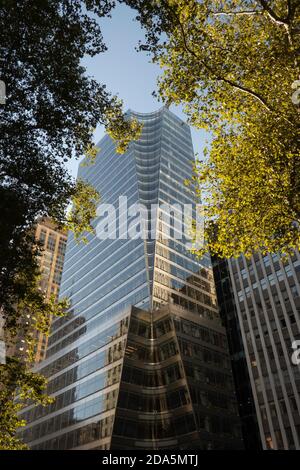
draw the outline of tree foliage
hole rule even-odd
[[[77,206],[80,198],[82,206],[87,204],[87,212],[93,212],[89,207],[95,198],[88,199],[85,185],[74,183],[63,164],[73,156],[80,157],[92,146],[92,131],[99,123],[105,125],[112,135],[121,141],[122,150],[129,140],[137,137],[139,130],[138,124],[123,117],[121,102],[109,93],[104,85],[87,76],[80,60],[86,55],[94,55],[106,51],[97,17],[107,17],[114,6],[114,1],[22,0],[3,0],[0,11],[1,77],[6,83],[7,94],[6,105],[0,107],[1,132],[0,141],[0,212],[5,228],[1,234],[0,275],[0,306],[6,296],[9,285],[13,288],[16,270],[25,268],[31,253],[26,253],[26,233],[38,216],[50,216],[61,225],[65,222],[65,213],[71,198],[75,198]],[[90,229],[87,218],[78,226],[74,220],[73,229]]]
[[[163,69],[159,82],[159,94],[167,104],[183,104],[192,126],[209,130],[212,138],[208,157],[198,161],[195,167],[193,182],[200,187],[206,222],[205,232],[207,247],[215,254],[226,257],[237,256],[241,253],[248,255],[257,250],[286,252],[299,246],[300,198],[300,122],[299,105],[296,96],[297,81],[300,77],[299,59],[300,45],[300,5],[298,0],[175,0],[159,1],[129,0],[125,2],[139,11],[138,19],[146,30],[147,44],[140,45],[143,50],[148,49]]]
[[[7,352],[6,363],[0,365],[0,450],[9,450],[25,449],[26,445],[21,442],[16,434],[18,429],[26,424],[24,420],[18,417],[18,413],[28,401],[35,402],[45,405],[52,401],[45,393],[46,379],[42,375],[30,370],[34,363],[37,334],[39,331],[48,337],[50,326],[50,322],[53,317],[64,315],[69,305],[66,298],[57,302],[54,295],[46,298],[45,293],[39,288],[40,272],[36,260],[40,252],[32,234],[28,232],[24,240],[25,246],[25,254],[30,252],[26,249],[31,245],[31,253],[35,256],[28,256],[26,270],[17,270],[13,285],[10,289],[9,295],[2,304],[0,314],[5,320],[4,338]]]
[[[14,433],[20,422],[16,414],[20,404],[13,401],[17,392],[26,400],[30,398],[40,401],[45,399],[43,395],[44,383],[41,377],[30,372],[31,354],[34,344],[33,330],[48,331],[50,315],[60,315],[66,308],[65,301],[55,305],[54,299],[46,299],[38,287],[38,268],[37,257],[39,250],[32,229],[38,217],[49,216],[59,225],[73,230],[78,239],[84,239],[84,232],[93,230],[90,223],[99,197],[93,189],[81,181],[75,183],[66,170],[65,163],[72,157],[80,157],[85,153],[93,153],[93,129],[99,124],[103,124],[114,139],[119,150],[124,151],[129,141],[138,137],[140,130],[139,124],[123,115],[122,103],[108,92],[105,85],[99,83],[87,75],[81,61],[84,56],[92,56],[106,51],[98,19],[109,16],[116,2],[107,0],[2,0],[0,10],[0,77],[6,84],[6,105],[0,104],[0,216],[1,220],[0,243],[0,312],[5,322],[4,327],[7,341],[15,341],[17,332],[25,338],[26,355],[22,358],[7,357],[7,365],[0,365],[0,416],[0,448],[6,449],[18,446]],[[73,200],[71,211],[66,210]]]
[[[72,205],[70,209],[66,214],[65,223],[64,221],[63,227],[73,232],[74,232],[75,239],[87,242],[87,238],[83,235],[87,232],[93,233],[94,229],[90,224],[90,221],[96,217],[96,206],[99,201],[99,196],[96,190],[81,179],[78,179],[76,183],[77,192],[72,199]]]
[[[27,449],[26,444],[22,443],[16,434],[16,430],[25,425],[27,423],[18,417],[18,413],[28,401],[37,402],[45,406],[54,401],[45,394],[46,382],[45,378],[40,374],[30,371],[27,366],[15,357],[9,357],[5,366],[0,366],[0,378],[1,382],[0,395],[0,450],[22,450]]]

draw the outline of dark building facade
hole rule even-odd
[[[298,251],[284,259],[276,254],[262,256],[259,252],[250,259],[244,257],[218,262],[214,269],[220,306],[230,345],[235,381],[241,383],[246,395],[237,383],[237,394],[243,426],[247,426],[248,418],[251,423],[252,405],[247,409],[248,383],[250,382],[262,447],[266,449],[299,449],[300,431],[300,365],[293,362],[294,342],[300,340],[300,257]],[[239,358],[239,350],[241,354],[241,362]],[[240,336],[242,340],[241,348]]]
[[[235,449],[242,448],[240,426],[232,380],[230,360],[227,351],[227,342],[225,332],[221,326],[217,328],[214,322],[199,318],[198,314],[186,311],[172,303],[149,315],[148,311],[133,309],[130,324],[111,444],[111,449],[129,449],[136,448],[159,449]]]
[[[260,450],[262,447],[257,419],[255,406],[247,364],[246,358],[234,296],[233,288],[230,276],[229,268],[227,260],[214,257],[212,259],[214,276],[217,296],[220,314],[227,335],[230,355],[239,413],[241,420],[241,426],[244,443],[246,450]]]
[[[29,406],[21,413],[29,423],[20,435],[33,449],[94,449],[169,448],[176,449],[197,448],[202,449],[241,448],[242,443],[227,343],[219,316],[210,257],[206,256],[199,260],[187,249],[186,238],[177,237],[175,220],[179,221],[180,206],[195,203],[191,190],[183,182],[191,177],[194,158],[190,128],[165,107],[156,112],[147,114],[129,112],[144,125],[139,141],[132,142],[124,156],[117,155],[113,141],[106,135],[99,143],[100,151],[93,165],[80,167],[79,176],[94,186],[101,194],[101,202],[115,207],[117,233],[115,237],[100,238],[98,230],[101,216],[94,220],[95,234],[87,234],[88,243],[79,245],[69,233],[61,287],[61,296],[70,298],[71,306],[67,316],[53,321],[45,359],[36,369],[49,378],[48,392],[57,399],[47,408]],[[120,197],[126,197],[126,205],[143,204],[154,220],[154,227],[145,222],[146,237],[126,237],[124,229],[128,222],[120,208]],[[172,230],[165,215],[167,204],[175,208]],[[138,224],[131,221],[130,226],[134,233]]]

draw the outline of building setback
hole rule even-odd
[[[118,233],[115,238],[103,239],[88,233],[89,244],[77,244],[69,234],[60,295],[70,297],[71,305],[68,316],[54,320],[48,343],[46,359],[35,369],[49,377],[48,392],[56,398],[55,402],[46,408],[29,406],[21,414],[29,423],[19,436],[33,449],[237,449],[243,447],[226,336],[219,317],[210,257],[206,255],[200,262],[187,250],[185,238],[178,240],[174,227],[167,238],[163,204],[180,205],[194,203],[191,191],[182,183],[191,177],[194,155],[189,127],[164,106],[159,111],[147,114],[128,112],[144,124],[142,134],[138,141],[132,142],[124,155],[116,155],[114,142],[106,135],[98,145],[100,149],[94,164],[81,166],[78,176],[93,185],[100,193],[102,203],[109,203],[117,207],[120,196],[127,196],[127,204],[142,203],[150,214],[151,204],[159,205],[155,213],[155,237],[130,239],[122,235],[125,222],[120,209],[116,210]],[[99,217],[93,222],[97,232]]]

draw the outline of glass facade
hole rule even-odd
[[[208,255],[199,261],[186,249],[186,239],[178,239],[175,224],[170,228],[164,216],[165,204],[175,205],[194,204],[191,190],[183,184],[192,175],[193,149],[189,126],[164,107],[157,112],[146,114],[127,112],[144,124],[139,141],[132,142],[124,155],[116,155],[114,142],[106,135],[98,145],[100,149],[94,165],[81,165],[78,176],[93,185],[101,194],[101,203],[113,204],[116,209],[117,237],[102,239],[92,234],[87,234],[88,244],[78,244],[69,233],[61,286],[61,296],[70,298],[71,306],[67,316],[53,320],[46,358],[37,369],[49,377],[48,391],[57,399],[47,408],[28,406],[22,413],[29,423],[20,435],[34,449],[84,449],[177,447],[186,448],[192,442],[198,448],[239,448],[241,443],[232,387],[228,354],[218,312],[211,263]],[[121,196],[127,196],[127,206],[141,202],[149,213],[155,203],[154,227],[146,224],[147,239],[123,237],[125,223],[118,203]],[[160,321],[163,308],[174,309]],[[183,322],[182,317],[190,315],[194,320]],[[96,230],[100,216],[93,221]],[[205,413],[205,402],[210,411]]]
[[[201,318],[197,312],[189,312],[171,303],[151,313],[134,308],[132,312],[112,438],[111,449],[197,449],[201,450],[216,449],[242,449],[239,418],[233,388],[230,362],[227,350],[227,341],[222,326],[217,327],[213,321]]]

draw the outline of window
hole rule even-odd
[[[39,240],[43,245],[44,246],[46,238],[46,231],[42,229],[41,229],[40,233]]]
[[[56,240],[56,236],[54,234],[50,233],[48,237],[47,248],[48,250],[53,251],[55,250]]]
[[[294,285],[294,286],[291,287],[291,291],[294,298],[299,297],[299,293],[297,288],[298,287]]]

